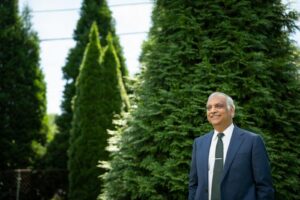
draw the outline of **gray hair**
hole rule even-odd
[[[224,93],[220,92],[215,92],[211,94],[210,95],[208,98],[208,100],[213,97],[216,96],[222,96],[226,98],[226,102],[227,108],[229,111],[231,107],[232,108],[235,110],[235,107],[233,99],[228,95]]]

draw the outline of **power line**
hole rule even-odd
[[[66,9],[58,9],[44,10],[35,10],[30,12],[33,13],[43,13],[58,12],[62,12],[73,11],[77,11],[80,9],[76,8],[68,8]]]
[[[133,32],[121,33],[117,33],[115,34],[119,36],[132,35],[145,34],[149,33],[146,31],[141,31],[139,32]]]
[[[40,42],[57,41],[67,40],[71,40],[74,38],[68,37],[64,37],[66,38],[50,38],[40,39]]]
[[[73,38],[71,37],[62,37],[60,38],[50,38],[40,39],[41,42],[56,41],[69,40],[73,40]],[[134,32],[122,33],[116,34],[119,36],[134,35],[142,34],[146,34],[149,32],[143,31],[139,32]]]
[[[78,8],[68,8],[64,9],[59,9],[41,10],[36,10],[30,11],[33,13],[43,13],[58,12],[62,12],[77,11],[80,9]],[[109,5],[109,7],[115,7],[130,6],[141,5],[152,4],[155,2],[153,1],[150,1],[146,2],[141,2],[131,3],[113,4]],[[58,41],[69,40],[73,40],[73,38],[71,37],[61,37],[59,38],[48,38],[40,39],[41,42]],[[145,34],[149,33],[145,31],[141,31],[139,32],[135,32],[121,33],[117,34],[118,36],[135,35],[141,34]]]
[[[62,12],[77,11],[81,9],[79,8],[68,8],[64,9],[58,9],[42,10],[38,10],[30,11],[33,13],[43,13],[58,12]],[[141,5],[152,4],[155,2],[151,1],[153,2],[148,1],[150,2],[142,2],[130,3],[114,4],[108,6],[111,7],[115,7],[130,6]]]
[[[125,6],[138,5],[153,4],[154,2],[155,1],[152,1],[148,2],[144,2],[130,3],[116,4],[108,5],[111,7],[118,7]]]

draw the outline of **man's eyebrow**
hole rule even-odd
[[[226,104],[222,103],[217,103],[215,104],[210,104],[206,105],[206,109],[207,108],[214,106],[224,106]]]

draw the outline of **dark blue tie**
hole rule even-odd
[[[211,196],[211,200],[221,200],[220,186],[221,176],[222,178],[223,164],[223,144],[222,137],[225,135],[222,133],[218,133],[217,135],[218,139],[216,147],[215,155],[215,159],[213,175],[212,183]]]

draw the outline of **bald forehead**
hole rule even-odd
[[[208,105],[208,102],[212,99],[219,99],[226,102],[226,98],[228,98],[226,96],[221,94],[216,93],[214,94],[213,94],[208,97],[207,103]]]
[[[223,99],[224,100],[226,104],[228,109],[232,108],[235,109],[235,106],[233,101],[232,98],[224,93],[220,92],[216,92],[212,93],[208,98],[207,103],[206,107],[207,106],[209,101],[214,98],[216,98],[222,101],[223,103]]]

